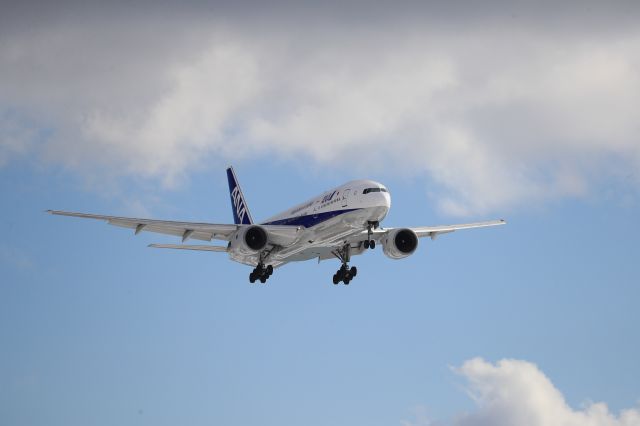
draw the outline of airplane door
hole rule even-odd
[[[347,207],[348,203],[348,198],[350,194],[351,190],[349,189],[347,189],[343,191],[342,198],[342,207]]]

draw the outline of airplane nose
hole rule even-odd
[[[377,220],[379,221],[383,220],[386,216],[390,208],[391,204],[390,195],[387,193],[382,193],[382,191],[379,195],[379,199],[378,203],[379,209],[379,216]]]
[[[380,206],[385,208],[385,212],[389,210],[391,206],[391,201],[390,194],[386,192],[380,192],[378,195],[378,200],[377,204]]]
[[[388,208],[387,209],[391,207],[391,198],[389,193],[387,192],[381,192],[380,195],[381,195],[383,199],[382,201],[384,206]]]

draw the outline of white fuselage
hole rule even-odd
[[[262,225],[288,225],[301,227],[301,235],[295,244],[287,247],[282,247],[270,254],[270,260],[277,263],[281,259],[286,258],[290,261],[300,261],[314,258],[325,259],[332,258],[333,254],[326,247],[339,242],[346,244],[353,238],[366,231],[368,224],[382,221],[388,212],[391,205],[390,195],[385,186],[377,182],[369,180],[355,180],[328,191],[303,203],[297,205],[263,222]],[[231,258],[244,263],[251,263],[255,260],[230,252]],[[352,255],[359,254],[364,250],[357,246],[352,249]]]

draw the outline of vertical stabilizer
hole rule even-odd
[[[235,224],[252,224],[253,221],[243,194],[232,166],[227,169],[227,174],[233,214]]]

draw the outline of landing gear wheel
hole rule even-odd
[[[367,239],[364,243],[364,248],[367,249],[374,249],[376,245],[375,241],[371,239],[373,233],[373,229],[376,229],[378,226],[378,222],[369,222],[367,228]]]
[[[260,282],[264,284],[273,273],[274,269],[272,265],[268,265],[266,266],[262,263],[258,263],[252,272],[250,273],[249,278],[250,283],[254,283],[255,281],[260,280]]]
[[[338,271],[334,274],[333,279],[333,283],[337,284],[341,281],[347,286],[353,278],[357,275],[357,267],[352,267],[350,268],[348,264],[350,259],[350,251],[351,247],[350,244],[345,244],[343,247],[331,252],[332,254],[342,262],[341,266]],[[369,237],[366,241],[363,241],[363,246],[368,247],[372,241]]]

